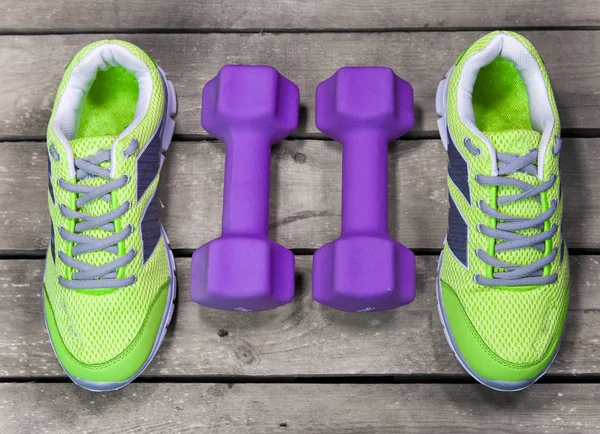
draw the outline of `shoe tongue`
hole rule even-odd
[[[114,141],[117,137],[116,135],[107,135],[103,136],[98,136],[81,138],[70,140],[69,144],[72,150],[74,158],[84,158],[96,155],[99,150],[111,149]]]
[[[485,136],[487,136],[494,146],[496,152],[512,154],[524,155],[528,153],[533,149],[538,149],[541,141],[542,136],[539,132],[531,130],[508,130],[506,131],[483,132]]]
[[[110,150],[117,136],[113,135],[102,136],[74,139],[69,142],[75,159],[87,159],[96,155],[101,150]],[[89,215],[96,217],[109,212],[113,209],[112,204],[100,198],[92,201],[84,205],[79,211],[83,212]],[[103,251],[97,251],[78,256],[77,259],[88,263],[99,264],[108,262],[115,259],[115,256],[111,253]],[[78,184],[96,187],[103,185],[108,181],[100,177],[88,177],[77,181]],[[100,239],[108,236],[113,233],[99,228],[84,231],[82,234]],[[100,164],[101,167],[110,169],[110,160]]]
[[[533,149],[538,149],[541,141],[541,134],[531,130],[511,130],[499,132],[483,132],[489,138],[497,152],[522,156],[527,154]],[[526,218],[535,218],[543,212],[542,203],[535,198],[527,198],[498,207],[498,211],[504,214]],[[520,265],[528,265],[543,257],[543,252],[531,247],[523,249],[501,252],[496,255],[498,259],[510,263]],[[518,172],[505,177],[519,180],[535,186],[541,183],[537,177],[523,172]],[[521,194],[522,190],[518,188],[509,186],[500,186],[498,190],[498,197]],[[518,232],[524,235],[530,236],[540,233],[538,228]]]

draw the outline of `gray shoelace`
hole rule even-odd
[[[103,251],[118,255],[118,243],[126,239],[133,232],[133,228],[130,224],[118,232],[103,238],[97,238],[81,234],[96,227],[115,233],[114,221],[126,213],[131,207],[131,203],[127,202],[117,208],[97,217],[91,216],[85,213],[67,208],[64,204],[60,204],[60,211],[65,218],[82,220],[75,224],[74,232],[70,232],[62,227],[58,230],[62,238],[74,244],[72,251],[72,257],[67,255],[62,251],[57,254],[63,263],[77,271],[72,274],[72,280],[67,280],[60,276],[59,281],[62,286],[71,289],[119,288],[131,285],[135,282],[136,276],[117,278],[117,270],[132,261],[136,254],[135,249],[130,249],[126,254],[100,266],[93,265],[80,261],[76,257],[90,252]],[[111,150],[99,150],[95,156],[74,160],[77,181],[93,177],[99,177],[109,181],[98,187],[70,183],[59,179],[59,186],[67,191],[80,195],[76,202],[76,209],[80,209],[87,204],[95,200],[103,200],[111,203],[111,192],[125,186],[129,180],[127,176],[123,176],[117,179],[110,180],[110,170],[100,166],[103,162],[111,162]]]
[[[494,209],[483,201],[479,201],[480,208],[487,215],[497,220],[496,229],[483,225],[478,225],[478,229],[482,234],[498,240],[495,245],[495,254],[502,252],[527,248],[532,248],[545,252],[545,242],[553,237],[558,229],[556,224],[549,229],[544,231],[544,223],[555,213],[557,206],[557,200],[552,200],[549,209],[533,219],[524,218],[507,215]],[[476,180],[479,184],[487,186],[508,186],[520,189],[522,193],[498,197],[497,202],[498,207],[529,198],[541,200],[540,194],[550,189],[556,181],[556,175],[552,175],[548,180],[537,186],[532,185],[526,182],[507,177],[518,172],[526,173],[537,177],[537,168],[534,164],[538,158],[538,150],[533,150],[522,156],[497,152],[497,158],[499,163],[498,176],[487,176],[477,175]],[[543,269],[553,261],[559,251],[555,246],[549,254],[526,266],[514,265],[501,260],[479,248],[476,252],[478,257],[486,264],[506,271],[494,272],[491,279],[478,274],[474,277],[477,283],[487,286],[522,286],[551,284],[557,280],[557,274],[543,276]],[[532,236],[523,235],[517,232],[534,228],[538,228],[541,232]]]

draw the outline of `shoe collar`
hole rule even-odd
[[[487,146],[491,159],[491,172],[494,177],[498,174],[498,169],[495,149],[490,139],[477,128],[472,102],[472,94],[479,70],[488,65],[495,59],[500,57],[513,63],[518,71],[525,84],[529,98],[531,122],[532,128],[542,134],[538,159],[538,178],[543,180],[544,168],[544,161],[555,124],[555,120],[548,90],[542,71],[535,57],[519,39],[509,33],[498,33],[482,49],[465,60],[459,78],[457,96],[457,106],[459,118],[466,127]]]
[[[111,176],[115,173],[116,149],[116,144],[134,130],[144,118],[148,111],[153,93],[153,83],[152,76],[148,67],[143,61],[124,46],[116,43],[107,42],[91,49],[73,69],[58,102],[52,126],[52,130],[65,150],[70,177],[75,177],[75,170],[73,153],[69,143],[75,136],[84,101],[96,77],[98,71],[120,66],[132,72],[138,81],[139,95],[133,122],[113,141],[112,148]]]

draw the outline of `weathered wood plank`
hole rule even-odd
[[[163,377],[178,375],[211,375],[288,376],[347,375],[455,374],[467,378],[446,342],[438,314],[435,294],[436,256],[421,256],[417,258],[417,297],[411,305],[391,311],[369,314],[347,314],[323,307],[311,299],[311,272],[312,256],[297,256],[296,297],[292,303],[271,311],[247,314],[221,311],[200,307],[189,299],[190,259],[177,259],[179,292],[176,314],[159,353],[144,375]],[[43,260],[2,260],[0,264],[0,331],[0,376],[13,378],[56,376],[65,377],[49,345],[43,319],[41,289]],[[572,258],[572,297],[567,327],[560,352],[549,374],[600,374],[598,343],[600,337],[600,264],[596,256],[577,256]]]
[[[360,33],[265,34],[174,34],[1,36],[0,42],[0,93],[3,102],[0,106],[0,137],[43,137],[45,133],[56,90],[68,61],[81,47],[98,39],[114,37],[128,40],[144,48],[165,68],[179,95],[179,110],[176,129],[177,134],[203,134],[199,121],[202,86],[226,63],[256,63],[273,65],[300,86],[303,110],[297,133],[315,133],[314,118],[314,94],[316,85],[344,65],[388,65],[413,85],[417,106],[415,131],[437,131],[434,99],[438,82],[463,50],[485,32],[424,32]],[[600,115],[600,93],[597,88],[600,77],[600,31],[529,31],[524,33],[538,48],[545,58],[557,98],[563,126],[569,128],[597,128]]]
[[[599,429],[597,396],[600,392],[598,384],[540,384],[516,397],[511,394],[501,394],[474,384],[163,384],[134,384],[113,393],[93,394],[70,384],[1,384],[0,392],[5,397],[0,407],[0,431],[14,434],[80,432],[126,433],[133,432],[169,433],[173,432],[248,433],[368,433],[372,434],[395,433],[428,433],[461,434],[486,432],[527,434],[564,432],[597,433]]]
[[[271,220],[271,237],[289,248],[316,248],[338,236],[340,224],[341,180],[341,146],[335,143],[312,140],[294,140],[274,147],[272,175]],[[219,142],[175,142],[168,153],[160,189],[160,196],[166,207],[163,214],[166,229],[174,249],[194,249],[220,234],[225,146]],[[447,197],[446,174],[447,157],[439,141],[429,140],[398,141],[390,147],[390,226],[392,235],[411,248],[441,248],[447,227]],[[1,231],[0,250],[21,250],[42,249],[46,247],[50,224],[47,208],[47,160],[42,143],[0,143],[0,223]],[[562,158],[565,193],[565,236],[571,248],[600,248],[600,228],[597,217],[600,213],[600,204],[593,198],[595,192],[600,190],[600,139],[565,139]]]
[[[443,0],[405,0],[399,5],[395,0],[373,0],[366,3],[359,0],[297,1],[285,0],[274,3],[263,0],[250,0],[243,2],[232,0],[212,0],[200,2],[189,0],[173,0],[169,2],[149,2],[141,0],[105,0],[72,2],[67,0],[21,2],[17,4],[12,0],[1,0],[0,9],[5,12],[0,17],[0,31],[62,31],[66,29],[83,31],[98,30],[165,30],[278,29],[371,29],[493,27],[593,26],[600,24],[600,6],[593,0],[580,0],[574,3],[557,0],[534,0],[525,2],[518,0],[508,0],[487,2],[484,8],[478,0],[466,0],[450,3]]]

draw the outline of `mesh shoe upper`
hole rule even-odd
[[[453,291],[463,312],[452,316],[457,321],[468,323],[470,330],[478,335],[483,350],[501,363],[517,368],[535,365],[543,361],[541,369],[549,364],[557,348],[564,324],[569,295],[569,276],[567,252],[562,239],[562,204],[559,167],[560,126],[553,94],[541,57],[524,37],[510,32],[494,32],[477,41],[462,54],[449,76],[445,115],[449,132],[449,159],[450,228],[444,250],[440,276],[445,291]],[[553,235],[538,245],[502,251],[500,245],[506,241],[489,235],[498,225],[510,223],[491,216],[483,210],[487,207],[498,213],[515,217],[516,222],[536,218],[549,210],[554,202],[557,208],[541,225],[513,232],[515,238],[540,236]],[[511,269],[490,264],[481,259],[482,252],[519,270],[546,257],[555,249],[556,255],[549,264],[528,277],[531,282],[539,281],[545,284],[509,285],[496,280],[494,284],[480,284],[482,279],[510,274]],[[501,161],[501,155],[514,160],[531,152],[537,157],[525,168],[536,173],[527,173],[524,169],[505,175],[498,173],[509,164]],[[523,189],[514,185],[539,187],[554,177],[554,182],[543,193],[502,205],[503,198],[523,193]],[[460,335],[453,333],[463,358],[469,363],[470,350]],[[507,179],[506,185],[482,185],[481,179]],[[449,333],[463,328],[450,322]]]
[[[172,278],[166,241],[160,233],[156,192],[159,178],[160,154],[156,154],[154,177],[146,182],[147,186],[139,196],[141,156],[160,126],[165,110],[166,98],[165,85],[156,65],[148,55],[134,45],[120,41],[100,41],[83,48],[69,63],[59,88],[48,130],[48,139],[50,180],[48,200],[53,232],[46,263],[44,283],[48,324],[51,338],[63,365],[67,357],[73,358],[73,363],[100,368],[118,363],[119,358],[136,351],[141,351],[140,360],[145,360],[153,346],[135,347],[146,329],[153,329],[156,334],[162,315],[152,316],[153,310],[164,311],[166,291]],[[77,243],[65,240],[60,231],[75,233],[78,224],[87,218],[67,218],[61,210],[62,205],[72,212],[83,213],[91,218],[105,215],[125,204],[127,210],[107,227],[96,227],[76,234],[102,240],[129,227],[132,232],[109,248],[74,255]],[[134,252],[133,258],[112,273],[115,280],[133,277],[125,286],[106,283],[102,278],[91,279],[89,287],[72,289],[67,286],[81,270],[64,262],[72,258],[98,268],[129,253]],[[76,201],[83,196],[63,188],[64,183],[97,188],[117,179],[125,179],[124,185],[80,207]],[[87,160],[103,151],[109,160],[99,163],[99,167],[110,171],[110,179],[80,173],[76,166],[78,160]],[[146,257],[144,242],[148,229],[156,234],[153,247]],[[155,215],[152,224],[146,222],[149,208]],[[122,71],[103,77],[104,71]],[[108,98],[110,91],[114,92],[114,97]]]

